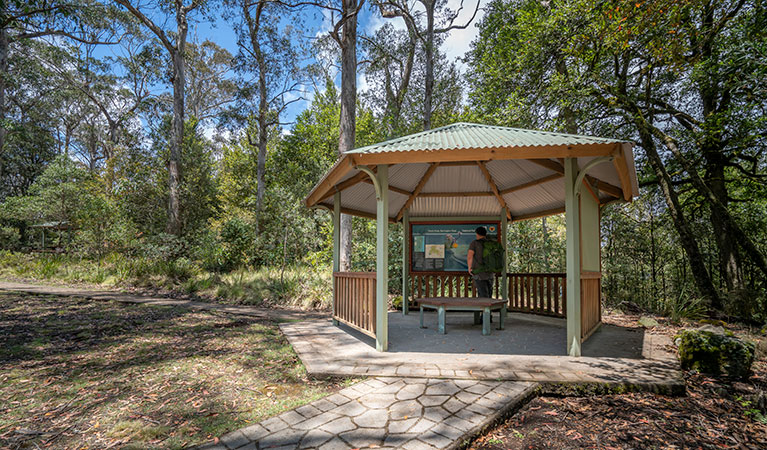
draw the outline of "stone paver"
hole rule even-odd
[[[401,379],[388,377],[371,379],[346,388],[334,395],[242,429],[231,432],[221,437],[218,443],[210,443],[196,448],[211,450],[274,449],[278,448],[305,449],[398,448],[411,449],[453,449],[467,439],[472,438],[512,409],[521,406],[538,387],[538,383],[509,381],[489,383],[478,380],[463,380],[459,383],[439,378],[415,378]],[[468,410],[458,397],[473,398],[471,390],[484,392],[478,399],[493,403],[493,408]],[[452,405],[451,411],[440,406],[423,406],[434,403],[433,398],[439,398],[441,403]],[[342,404],[330,410],[322,411],[329,403],[333,404],[336,399]],[[408,399],[397,400],[400,393]]]

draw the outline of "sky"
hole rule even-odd
[[[476,25],[484,14],[482,6],[489,0],[465,0],[464,7],[455,23],[461,25],[471,18],[478,1],[480,2],[480,9],[471,25],[464,30],[452,30],[441,48],[450,60],[455,61],[461,71],[465,72],[465,64],[460,60],[470,48],[470,44],[479,32]],[[228,50],[233,54],[237,53],[236,36],[231,26],[221,17],[213,23],[207,22],[200,22],[190,28],[189,40],[196,40],[200,42],[208,39]],[[372,10],[369,5],[362,11],[358,19],[358,33],[372,34],[390,20],[396,28],[405,29],[404,23],[401,18],[385,19]],[[331,22],[318,11],[307,16],[307,35],[317,35],[327,32]],[[307,90],[304,96],[305,100],[296,102],[290,105],[282,117],[283,122],[292,122],[299,113],[307,108],[314,93]],[[367,84],[363,74],[358,74],[358,93],[367,90]],[[461,6],[461,0],[448,0],[448,8],[456,10]],[[340,74],[336,78],[336,84],[340,86]]]

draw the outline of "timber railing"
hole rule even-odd
[[[566,302],[567,290],[565,273],[507,273],[509,306],[509,311],[529,313],[565,318],[567,314]],[[466,273],[424,272],[412,272],[410,276],[410,292],[413,299],[429,297],[473,297],[477,296],[471,275]],[[601,301],[600,286],[601,276],[600,272],[583,271],[581,275],[581,333],[583,341],[589,337],[598,327],[601,322]],[[493,290],[493,297],[497,298],[501,297],[500,276],[495,276]]]
[[[508,273],[509,305],[509,310],[514,311],[538,314],[559,317],[566,317],[566,273]]]
[[[376,272],[334,272],[333,277],[334,287],[333,310],[333,319],[352,327],[369,336],[375,337],[376,317]]]
[[[410,292],[413,298],[440,297],[473,297],[477,296],[476,290],[472,281],[472,276],[466,273],[424,272],[414,272],[410,274]],[[494,290],[494,297],[500,297],[500,287],[499,278],[496,276],[493,288]]]
[[[587,339],[597,329],[601,322],[601,272],[595,271],[581,271],[581,334],[582,340]]]

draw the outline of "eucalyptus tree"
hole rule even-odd
[[[235,115],[240,123],[246,123],[245,132],[248,144],[257,149],[257,159],[256,232],[258,233],[266,186],[266,165],[270,131],[280,124],[280,117],[289,105],[301,99],[301,89],[304,73],[305,54],[300,42],[300,25],[298,12],[281,3],[268,0],[230,0],[233,10],[239,12],[232,17],[238,34],[239,51],[236,60],[236,67],[241,79]]]
[[[177,235],[181,233],[181,219],[179,194],[181,156],[184,135],[186,69],[185,57],[190,14],[202,8],[204,0],[192,0],[188,2],[177,0],[172,2],[132,0],[115,0],[122,6],[156,37],[167,53],[172,71],[171,79],[173,87],[173,109],[172,134],[170,142],[168,166],[169,185],[167,232]],[[172,23],[175,29],[170,28],[167,23]]]
[[[492,1],[471,55],[472,102],[479,108],[541,124],[549,124],[567,108],[588,129],[617,133],[639,140],[648,168],[646,183],[657,183],[691,268],[699,292],[717,310],[723,305],[700,249],[701,236],[695,233],[685,201],[694,193],[710,212],[718,245],[723,273],[736,272],[728,245],[737,245],[767,279],[767,264],[754,239],[740,227],[727,207],[726,178],[740,172],[755,180],[764,178],[764,121],[757,114],[766,107],[764,91],[752,78],[765,72],[763,41],[765,8],[762,0],[729,2],[704,0],[685,2],[664,1],[640,3],[580,1],[559,4],[524,1]],[[727,287],[738,284],[732,280]]]
[[[24,61],[13,62],[14,58],[28,52],[41,53],[45,51],[41,46],[55,46],[57,41],[51,41],[52,37],[62,41],[72,40],[80,42],[101,43],[110,43],[109,39],[103,39],[101,32],[111,28],[112,9],[108,6],[92,0],[58,0],[54,1],[40,0],[10,0],[2,3],[0,10],[0,159],[9,160],[16,159],[14,155],[6,155],[6,146],[10,133],[23,134],[27,129],[20,120],[29,119],[31,111],[25,109],[15,101],[24,97],[22,85],[38,75],[24,71],[36,63]],[[0,163],[0,179],[15,178],[16,174],[4,172],[9,168],[6,163]]]
[[[425,78],[423,108],[423,130],[432,129],[433,100],[435,83],[435,64],[441,37],[454,30],[467,28],[474,21],[480,6],[480,0],[474,6],[472,15],[466,22],[458,24],[456,22],[464,8],[464,0],[460,1],[458,8],[452,10],[448,5],[448,0],[416,0],[412,2],[405,0],[378,0],[376,3],[384,17],[402,17],[409,29],[412,28],[424,49],[424,62]]]

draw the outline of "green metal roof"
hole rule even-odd
[[[624,142],[620,140],[586,136],[497,126],[469,123],[456,123],[450,125],[390,140],[345,152],[349,154],[418,151],[482,148],[494,148],[575,145],[604,144]]]

